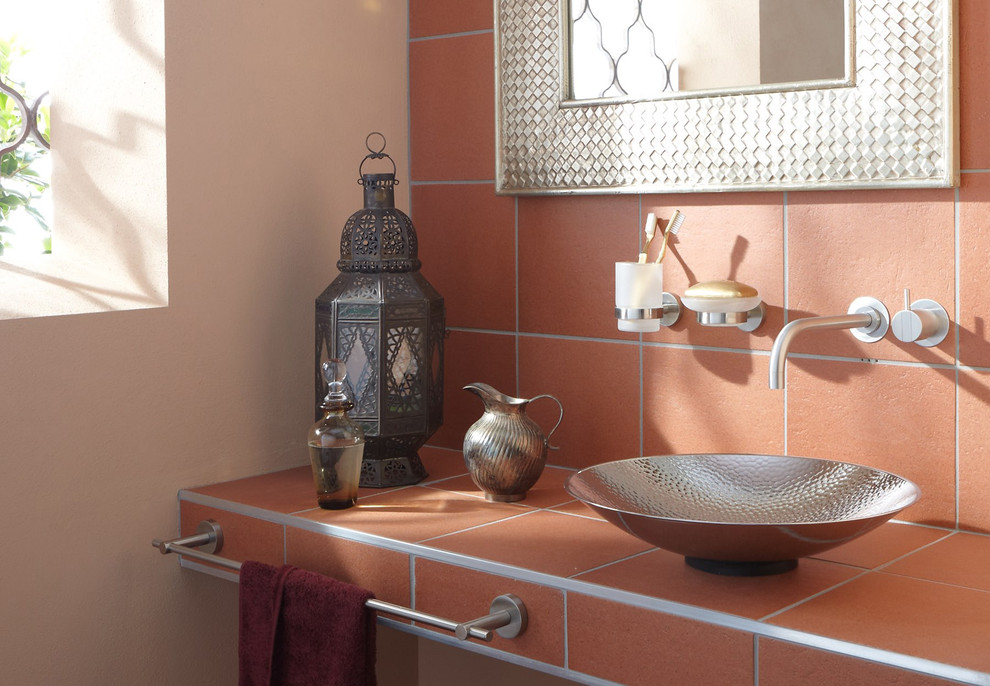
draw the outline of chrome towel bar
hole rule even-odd
[[[375,599],[368,600],[366,606],[379,612],[390,614],[453,632],[458,640],[474,638],[487,641],[493,640],[493,631],[503,638],[513,638],[525,632],[528,621],[527,611],[523,601],[513,594],[504,594],[495,598],[491,604],[489,614],[466,622],[458,622]],[[199,523],[195,535],[167,540],[154,539],[151,544],[163,554],[173,553],[233,570],[240,571],[241,562],[216,555],[223,548],[223,533],[220,524],[213,520],[204,520]]]

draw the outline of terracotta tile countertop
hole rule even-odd
[[[224,531],[223,557],[295,564],[371,589],[380,599],[461,621],[486,614],[494,596],[513,592],[526,603],[530,623],[523,636],[464,647],[587,684],[854,684],[914,686],[955,683],[990,684],[990,536],[891,522],[857,540],[814,558],[801,559],[797,570],[776,576],[741,578],[712,575],[687,567],[682,557],[650,546],[605,522],[562,489],[570,470],[549,467],[524,501],[511,504],[487,503],[467,475],[460,452],[425,448],[420,452],[430,476],[420,485],[390,489],[361,489],[357,507],[337,512],[318,509],[309,466],[179,492],[183,536],[191,533],[201,519],[217,519]],[[450,634],[382,616],[381,622],[459,646]],[[184,560],[183,566],[229,578],[237,577],[207,564]]]

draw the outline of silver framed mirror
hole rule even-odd
[[[578,101],[572,97],[568,48],[570,0],[496,0],[495,25],[496,97],[496,192],[505,195],[644,192],[676,192],[945,187],[958,185],[958,85],[956,75],[955,0],[846,0],[846,78],[772,86],[671,93],[653,99],[603,98]]]

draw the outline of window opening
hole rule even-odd
[[[12,0],[0,0],[0,14],[4,19],[0,37],[0,255],[7,257],[51,252],[52,209],[50,135],[50,100],[47,88],[51,71],[46,27],[37,3],[19,3]]]

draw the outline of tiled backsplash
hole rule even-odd
[[[410,0],[411,212],[419,234],[424,273],[446,298],[448,315],[445,424],[430,443],[459,449],[466,429],[481,414],[481,402],[460,388],[467,382],[486,381],[502,391],[523,396],[554,393],[566,408],[550,463],[573,468],[645,454],[704,452],[768,452],[848,460],[894,471],[919,483],[924,497],[903,516],[912,521],[989,532],[990,526],[990,346],[985,313],[990,307],[986,262],[990,243],[990,92],[982,85],[990,75],[990,3],[980,0],[959,1],[962,183],[960,189],[529,197],[499,197],[494,194],[494,80],[491,1]],[[641,337],[617,331],[613,315],[613,261],[635,259],[646,213],[668,218],[676,207],[688,216],[665,261],[665,289],[679,295],[696,281],[731,277],[757,287],[770,310],[762,327],[751,335],[735,329],[701,327],[688,312],[674,327]],[[860,343],[844,330],[805,334],[796,340],[785,391],[768,390],[768,352],[783,323],[803,316],[841,314],[857,296],[879,297],[893,314],[903,306],[903,289],[946,306],[954,325],[949,337],[935,349],[900,343],[890,335],[874,346]],[[555,406],[534,404],[529,412],[545,426],[553,425]]]

